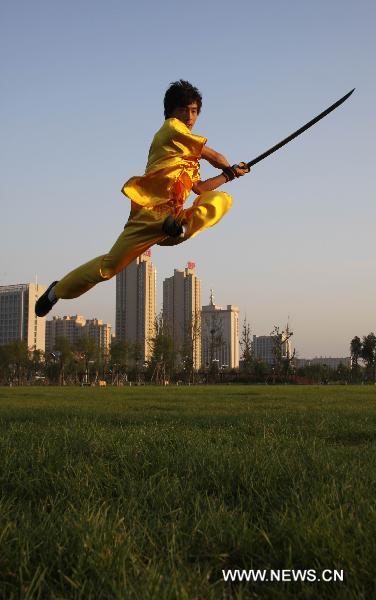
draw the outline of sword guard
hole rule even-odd
[[[242,169],[245,169],[248,174],[250,171],[250,167],[247,163],[242,161],[238,165],[234,165],[236,168],[236,166]]]

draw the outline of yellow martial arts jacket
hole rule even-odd
[[[168,118],[154,137],[149,152],[145,175],[133,177],[124,184],[122,192],[135,203],[144,207],[152,207],[172,201],[176,207],[182,206],[191,191],[193,183],[200,179],[199,160],[203,147],[207,141],[207,138],[192,134],[189,128],[182,122],[175,118]]]

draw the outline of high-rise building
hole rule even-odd
[[[83,334],[83,327],[86,321],[84,317],[80,315],[74,315],[72,316],[55,316],[50,320],[46,320],[46,353],[53,352],[56,348],[56,340],[59,338],[65,338],[73,348],[78,340]]]
[[[0,286],[0,344],[3,345],[18,340],[25,341],[29,349],[36,349],[44,351],[45,347],[45,317],[37,317],[35,314],[35,304],[37,299],[43,294],[47,287],[36,283],[28,283],[4,286]]]
[[[184,271],[175,269],[173,276],[164,280],[163,285],[163,317],[172,338],[178,363],[185,358],[177,353],[184,352],[187,343],[192,356],[194,369],[199,369],[201,362],[201,338],[200,334],[201,322],[200,314],[201,294],[201,282],[197,277],[195,271],[196,266],[194,262],[188,262],[187,266]]]
[[[86,320],[84,328],[84,335],[94,340],[102,356],[105,357],[109,355],[111,342],[111,333],[112,325],[105,323],[99,319],[94,318]]]
[[[217,363],[219,368],[239,368],[239,308],[234,305],[229,305],[224,309],[214,303],[213,290],[211,292],[209,305],[203,306],[201,314],[202,334],[202,366],[209,367],[213,362]]]
[[[262,336],[258,336],[254,335],[252,343],[252,353],[254,358],[262,361],[271,366],[275,365],[277,360],[276,355],[276,338],[274,335]],[[281,334],[280,346],[281,358],[286,359],[290,359],[292,356],[292,350],[290,338],[291,333],[287,327]]]
[[[275,342],[273,336],[268,335],[260,336],[253,335],[252,348],[252,354],[254,358],[263,362],[269,365],[273,365],[276,361],[275,354]]]
[[[98,319],[90,319],[86,320],[82,315],[76,315],[72,316],[64,316],[62,317],[56,316],[46,322],[46,352],[53,352],[56,348],[56,342],[57,338],[66,338],[73,348],[79,339],[86,336],[94,340],[99,351],[103,357],[108,355],[110,350],[111,336],[111,325],[106,323]]]
[[[151,340],[155,334],[156,302],[156,270],[151,261],[151,253],[149,249],[130,264],[122,271],[116,275],[116,340],[128,340],[139,344],[143,361],[149,360],[151,352]]]

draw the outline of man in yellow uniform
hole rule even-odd
[[[232,166],[223,155],[206,146],[207,139],[191,132],[201,109],[202,97],[198,89],[185,80],[172,83],[164,97],[165,122],[154,137],[150,148],[145,174],[128,180],[121,191],[131,200],[131,212],[126,226],[109,252],[95,258],[72,271],[59,281],[54,281],[36,303],[35,311],[38,316],[45,316],[59,299],[68,299],[80,296],[99,282],[110,279],[154,244],[165,245],[175,245],[193,237],[203,230],[216,224],[231,207],[232,199],[227,193],[214,191],[221,185],[248,172],[249,168],[243,163]],[[200,180],[199,159],[205,159],[214,167],[222,169],[222,173],[204,181]],[[190,208],[184,209],[183,205],[192,190],[198,196]]]

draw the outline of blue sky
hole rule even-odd
[[[376,329],[375,183],[373,173],[375,160],[375,2],[367,1],[248,2],[235,6],[222,1],[178,2],[62,1],[2,2],[0,7],[1,131],[0,143],[2,216],[0,285],[37,280],[46,284],[110,247],[128,218],[129,204],[119,191],[127,178],[143,172],[150,140],[163,121],[163,94],[170,81],[187,78],[201,89],[205,103],[194,132],[208,137],[208,144],[235,162],[249,160],[280,140],[356,86],[356,91],[349,101],[303,136],[255,167],[250,175],[223,188],[235,198],[231,213],[217,226],[176,249],[154,248],[152,255],[157,270],[159,303],[163,279],[193,259],[202,282],[203,303],[213,287],[217,304],[237,304],[256,335],[268,334],[275,324],[283,326],[289,316],[299,356],[347,355],[350,338]],[[114,325],[115,280],[99,285],[76,301],[60,301],[52,314],[78,314],[101,318]],[[212,176],[214,170],[203,164],[202,176]]]

